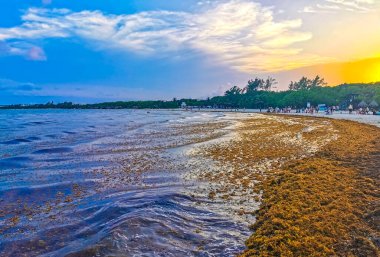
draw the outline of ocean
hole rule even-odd
[[[200,181],[184,179],[190,170],[183,150],[222,137],[229,133],[228,127],[235,123],[228,114],[199,112],[148,110],[0,110],[0,256],[232,256],[244,250],[244,240],[248,238],[250,232],[246,224],[215,211],[219,205],[206,197],[194,197],[191,192]]]

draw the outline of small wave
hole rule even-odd
[[[2,160],[0,162],[0,170],[5,169],[9,169],[22,168],[25,166],[19,163],[10,161]]]
[[[73,135],[73,134],[77,134],[77,132],[65,131],[63,131],[63,133]]]
[[[36,141],[41,139],[41,138],[34,136],[30,136],[32,137],[28,137],[27,139],[32,141]]]
[[[56,148],[49,148],[43,149],[33,152],[33,154],[47,154],[64,153],[68,153],[73,151],[74,150],[70,147],[58,147]]]
[[[16,156],[18,157],[13,157],[5,159],[8,161],[12,161],[23,162],[30,161],[33,159],[29,157],[20,156]]]
[[[161,188],[148,191],[136,191],[109,195],[103,200],[92,200],[75,212],[75,219],[63,226],[47,229],[32,237],[6,242],[2,250],[10,254],[9,256],[16,256],[21,253],[32,256],[110,256],[233,256],[245,249],[243,243],[250,232],[238,223],[229,220],[214,213],[191,206],[192,198],[182,194],[176,193],[171,190],[164,192]],[[37,247],[40,240],[51,247],[43,249]],[[27,246],[35,246],[26,251]],[[227,231],[238,231],[232,234]],[[67,216],[73,216],[69,212]]]
[[[13,158],[8,158],[1,160],[0,161],[0,170],[3,169],[10,169],[21,168],[25,167],[25,162],[31,161],[32,159],[28,157],[11,157]]]
[[[15,140],[3,141],[5,142],[0,142],[0,144],[7,145],[16,145],[22,143],[28,143],[32,141],[28,139],[13,139]]]
[[[50,159],[36,160],[36,162],[45,162],[49,163],[60,162],[71,160],[70,159],[64,158],[52,158]]]
[[[25,125],[39,125],[50,124],[53,122],[49,121],[31,121],[33,122],[29,122],[22,124]]]
[[[50,135],[45,135],[45,137],[54,139],[60,137],[58,135],[54,134],[48,134]]]

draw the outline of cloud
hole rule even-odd
[[[356,12],[366,13],[369,12],[373,11],[376,4],[377,3],[373,0],[323,0],[322,3],[319,3],[314,6],[307,6],[302,9],[301,12],[308,13],[333,13],[341,11]]]
[[[42,48],[29,43],[15,41],[17,42],[8,42],[10,43],[2,42],[0,40],[0,56],[7,56],[12,55],[21,56],[28,60],[37,61],[43,61],[47,60],[46,54]]]
[[[50,5],[52,2],[52,0],[43,0],[41,1],[43,5]]]
[[[43,61],[47,60],[45,53],[43,49],[37,46],[34,46],[30,48],[27,53],[27,58],[31,60],[39,61]]]
[[[45,97],[49,97],[53,98],[57,97],[67,99],[79,98],[88,100],[93,99],[101,99],[101,101],[108,101],[132,99],[143,99],[147,100],[158,99],[170,99],[176,95],[172,92],[164,92],[161,90],[156,90],[140,88],[127,88],[119,86],[114,86],[110,91],[110,85],[92,84],[90,91],[86,85],[70,84],[48,84],[37,86],[32,83],[24,83],[6,79],[0,79],[0,97],[2,94],[6,95],[10,93],[15,96]]]
[[[12,80],[6,79],[0,79],[0,90],[3,91],[9,91],[18,93],[22,93],[36,91],[40,91],[41,89],[41,87],[35,85],[35,84],[27,82],[27,83],[20,82]]]
[[[201,9],[196,12],[148,11],[129,15],[118,15],[106,14],[99,11],[87,11],[75,12],[65,9],[45,9],[29,8],[22,17],[23,23],[19,26],[11,28],[0,28],[0,41],[18,40],[32,42],[39,39],[77,37],[84,39],[94,46],[100,49],[116,49],[144,55],[161,55],[172,56],[173,52],[186,51],[194,51],[212,56],[214,60],[227,64],[231,67],[244,72],[265,71],[273,71],[292,68],[326,62],[332,60],[309,53],[305,53],[297,44],[311,39],[313,34],[301,31],[302,19],[276,20],[272,8],[247,0],[212,1],[199,2]],[[45,59],[42,51],[35,49],[32,55],[36,59]]]

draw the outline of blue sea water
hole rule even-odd
[[[192,132],[192,127],[209,122],[221,122],[223,113],[203,113],[176,111],[115,110],[0,110],[0,256],[233,256],[244,249],[244,240],[250,234],[245,225],[205,209],[195,207],[195,203],[209,199],[197,199],[187,194],[185,189],[192,186],[178,175],[187,171],[167,168],[173,160],[172,151],[178,147],[193,144],[203,136],[207,139],[204,132]],[[209,131],[210,136],[215,131]]]

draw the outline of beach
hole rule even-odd
[[[374,115],[368,114],[370,115],[352,114],[347,113],[349,112],[344,111],[340,112],[340,111],[335,112],[335,113],[327,115],[323,113],[312,114],[305,114],[289,113],[292,115],[298,115],[316,117],[325,117],[335,119],[347,120],[354,121],[375,126],[380,127],[380,115]]]
[[[256,221],[251,228],[255,231],[246,242],[248,249],[242,256],[327,256],[331,255],[344,256],[377,256],[379,252],[379,201],[379,148],[380,136],[379,129],[372,126],[363,125],[353,122],[327,119],[275,116],[267,116],[264,122],[259,122],[255,119],[245,122],[240,131],[242,139],[226,147],[217,147],[211,150],[212,156],[232,166],[232,174],[227,175],[230,184],[243,186],[242,192],[250,191],[249,197],[255,197],[252,191],[261,195],[262,202],[260,208],[254,213]],[[260,130],[264,125],[264,131],[255,136],[255,131]],[[257,172],[248,172],[246,167],[254,168]],[[221,175],[212,177],[219,183]],[[260,181],[253,185],[247,181]],[[242,214],[246,213],[246,209],[242,209]],[[261,162],[265,164],[256,168]]]
[[[235,139],[224,145],[217,144],[206,149],[203,153],[219,163],[218,173],[214,171],[202,173],[201,177],[211,182],[213,186],[208,197],[239,203],[238,215],[244,216],[249,215],[246,219],[251,219],[253,234],[246,242],[247,249],[241,256],[379,256],[379,204],[380,130],[376,127],[346,120],[284,115],[258,115],[254,118],[245,120],[236,128],[237,132]],[[262,202],[259,208],[251,203],[252,199]]]
[[[211,200],[226,203],[217,211],[236,219],[240,219],[251,227],[253,233],[246,243],[247,249],[241,256],[379,256],[379,204],[380,130],[372,125],[379,126],[378,117],[373,116],[334,114],[326,117],[321,115],[289,115],[257,114],[252,117],[241,120],[233,127],[234,135],[224,140],[199,146],[191,153],[196,163],[190,174],[209,184],[194,191],[204,197],[208,196]],[[202,165],[208,162],[207,169]]]
[[[1,190],[0,235],[2,256],[50,256],[127,255],[174,256],[274,256],[375,256],[379,254],[379,163],[380,129],[372,125],[322,117],[229,112],[141,111],[122,110],[111,111],[7,111],[0,118],[12,121],[13,133],[1,139]],[[9,130],[3,124],[0,129]],[[43,128],[44,134],[36,134]]]
[[[292,115],[312,117],[316,117],[327,118],[347,120],[354,121],[375,126],[380,127],[380,115],[376,115],[368,114],[369,115],[356,114],[355,112],[351,114],[347,111],[336,111],[332,114],[327,114],[321,111],[317,113],[309,114],[311,113],[297,113],[296,110],[292,110],[288,113],[278,113],[276,114],[288,115]],[[227,112],[244,113],[248,113],[267,114],[267,109],[229,109],[225,110],[221,109],[205,109],[199,108],[201,109],[194,109],[191,111],[210,112]]]

